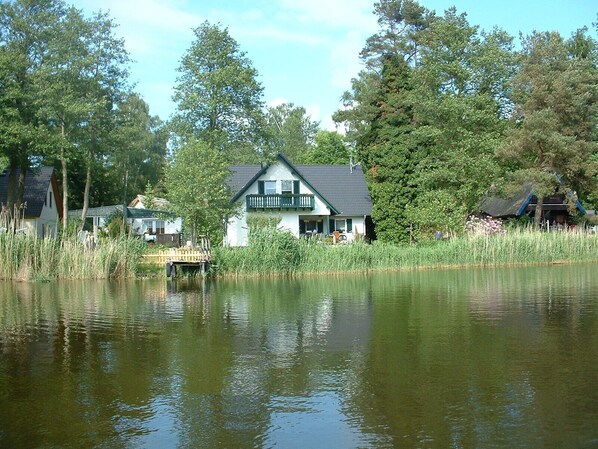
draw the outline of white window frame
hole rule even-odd
[[[287,193],[288,194],[292,194],[293,192],[293,180],[281,180],[281,193],[283,194]]]
[[[267,181],[264,181],[264,194],[267,195],[272,195],[277,193],[276,190],[276,181],[269,180],[265,180]]]
[[[341,232],[346,232],[347,226],[346,219],[334,219],[334,228],[336,228],[332,230],[332,232],[337,230]],[[340,223],[342,223],[342,226],[339,226]]]

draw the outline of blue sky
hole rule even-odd
[[[136,89],[150,106],[150,113],[167,120],[176,107],[171,99],[180,59],[193,41],[192,30],[205,20],[225,26],[258,71],[260,81],[264,87],[264,100],[269,106],[288,101],[303,107],[326,129],[334,129],[330,115],[339,108],[341,94],[350,88],[350,81],[361,68],[358,55],[367,37],[377,31],[376,17],[372,14],[374,0],[76,0],[74,5],[88,13],[99,10],[108,11],[118,25],[117,34],[123,38],[134,62],[131,66],[131,80],[136,83]],[[470,24],[489,30],[496,25],[517,37],[520,31],[527,34],[535,29],[541,31],[557,30],[567,37],[576,29],[585,25],[592,28],[592,22],[598,21],[598,0],[421,0],[420,4],[440,14],[447,8],[456,5],[457,11],[467,13]]]

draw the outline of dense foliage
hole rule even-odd
[[[480,199],[490,192],[506,192],[533,181],[541,212],[543,197],[555,192],[575,192],[589,209],[598,205],[598,45],[592,32],[582,27],[568,39],[555,32],[538,31],[521,38],[521,50],[516,50],[513,38],[500,29],[481,30],[453,7],[440,15],[413,0],[380,0],[373,5],[380,29],[366,41],[360,55],[365,65],[343,97],[344,107],[333,116],[347,134],[321,130],[302,106],[291,104],[265,107],[257,70],[225,27],[204,22],[194,30],[195,39],[182,57],[173,96],[177,109],[168,124],[150,115],[148,105],[133,91],[128,78],[129,56],[110,16],[102,11],[89,17],[61,0],[0,0],[0,167],[9,169],[8,210],[22,201],[24,173],[37,165],[54,165],[60,172],[64,209],[95,206],[127,202],[140,192],[168,197],[176,209],[186,214],[186,225],[193,233],[216,232],[230,211],[224,201],[227,164],[267,162],[279,151],[297,163],[322,164],[357,162],[363,166],[370,189],[377,236],[383,242],[414,242],[440,231],[446,234],[462,233],[467,217],[478,210]],[[202,211],[208,203],[214,214]]]
[[[86,18],[81,11],[59,0],[16,0],[0,2],[0,123],[0,159],[6,160],[9,171],[8,211],[22,201],[25,174],[36,165],[54,165],[58,170],[63,198],[65,227],[68,208],[129,202],[125,194],[130,177],[131,191],[138,193],[148,180],[157,184],[162,174],[166,143],[159,119],[150,117],[147,104],[132,91],[128,78],[129,57],[122,40],[115,35],[116,25],[106,13],[100,12]]]
[[[374,206],[372,214],[379,240],[391,242],[405,242],[432,235],[435,230],[462,232],[466,217],[477,210],[481,198],[493,189],[507,191],[526,182],[535,182],[537,196],[567,190],[576,191],[586,204],[595,197],[594,190],[598,116],[596,43],[583,28],[567,41],[556,33],[537,33],[523,39],[523,50],[515,52],[510,35],[498,29],[487,32],[469,24],[465,14],[458,14],[454,7],[439,16],[412,0],[384,0],[374,5],[381,31],[368,39],[361,54],[367,68],[352,82],[352,90],[344,95],[344,108],[335,114],[335,120],[344,124],[367,174]]]
[[[176,213],[183,218],[189,236],[194,244],[200,234],[211,236],[213,241],[221,240],[224,224],[224,219],[233,213],[233,206],[230,202],[231,194],[226,181],[231,175],[225,155],[205,141],[192,141],[178,149],[173,163],[168,166],[166,173],[166,186],[168,190],[168,197],[171,202]]]

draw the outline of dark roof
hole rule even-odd
[[[327,203],[334,213],[341,215],[350,216],[371,215],[372,202],[361,166],[353,166],[352,171],[349,165],[294,165],[283,156],[279,155],[277,160],[287,165],[293,171]],[[229,167],[233,173],[228,183],[234,195],[233,200],[236,201],[249,186],[268,169],[259,165],[237,165]]]
[[[228,184],[232,192],[235,194],[243,190],[251,184],[251,182],[256,175],[262,171],[263,167],[259,165],[234,165],[229,167],[232,173],[232,175],[228,182]]]
[[[162,217],[169,218],[177,217],[175,213],[170,211],[146,209],[140,208],[127,207],[127,218],[139,219],[144,218],[158,218]],[[123,207],[122,205],[110,205],[108,206],[104,206],[88,208],[86,215],[88,217],[107,217],[115,213],[115,212],[122,213]],[[78,209],[76,210],[69,210],[69,216],[81,216],[82,209]]]
[[[122,205],[110,205],[108,206],[90,207],[87,211],[87,217],[107,217],[111,215],[116,212],[122,212]],[[68,216],[81,216],[82,209],[72,209],[68,211]]]
[[[537,203],[537,199],[533,192],[533,184],[526,184],[518,193],[506,199],[499,197],[487,197],[482,200],[480,207],[481,211],[495,218],[518,217],[522,215],[527,211],[534,210]],[[566,194],[559,194],[544,198],[544,208],[547,210],[567,210],[570,204],[566,197],[569,197],[581,213],[584,214],[587,212],[571,191],[567,191]]]
[[[30,168],[27,172],[25,178],[25,186],[23,200],[27,205],[25,212],[25,217],[40,217],[46,198],[46,194],[51,183],[54,171],[53,167],[42,167],[40,168]],[[9,172],[8,170],[0,174],[0,204],[7,204],[7,196]],[[55,197],[56,203],[56,207],[59,207],[58,198]],[[17,169],[17,177],[20,171]]]
[[[353,216],[370,215],[372,207],[372,202],[361,166],[354,166],[352,171],[348,165],[295,165],[299,172],[311,183],[314,188],[330,202],[331,202],[341,215]]]
[[[480,207],[481,211],[493,217],[512,217],[519,216],[523,214],[533,195],[533,189],[532,185],[526,185],[520,192],[506,199],[497,196],[487,197],[483,199]]]

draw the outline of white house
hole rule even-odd
[[[155,236],[165,236],[165,238],[173,238],[180,235],[182,231],[182,218],[173,216],[160,216],[159,212],[153,210],[154,214],[137,214],[137,211],[143,210],[150,211],[146,207],[146,196],[138,194],[131,202],[128,207],[129,215],[132,219],[131,224],[134,233],[138,235]],[[153,198],[153,207],[160,211],[167,211],[171,204],[165,199],[161,198]]]
[[[144,207],[145,197],[142,195],[137,195],[126,208],[127,222],[131,228],[131,234],[143,237],[147,241],[172,246],[180,246],[182,243],[182,219],[167,210],[169,204],[166,199],[156,198],[153,204],[161,209],[147,209]],[[92,207],[87,210],[86,218],[91,221],[94,237],[97,238],[99,233],[99,229],[106,226],[108,219],[115,213],[122,214],[123,210],[123,205],[110,205],[108,206]],[[81,217],[81,210],[69,210],[69,216],[77,217]]]
[[[41,167],[39,168],[30,168],[25,177],[23,201],[24,207],[22,211],[20,226],[22,231],[32,234],[36,234],[40,237],[57,236],[58,227],[62,217],[62,204],[59,193],[57,180],[52,167]],[[5,207],[7,203],[8,181],[10,172],[6,171],[0,174],[0,206]]]
[[[233,174],[229,183],[234,194],[232,201],[239,204],[240,210],[238,216],[230,218],[226,224],[224,244],[228,246],[245,246],[248,241],[248,216],[272,216],[280,219],[278,228],[290,231],[294,236],[328,235],[337,232],[349,240],[357,236],[369,236],[372,230],[371,217],[372,203],[361,166],[347,165],[295,165],[279,153],[275,162],[267,166],[253,165],[231,166]]]

